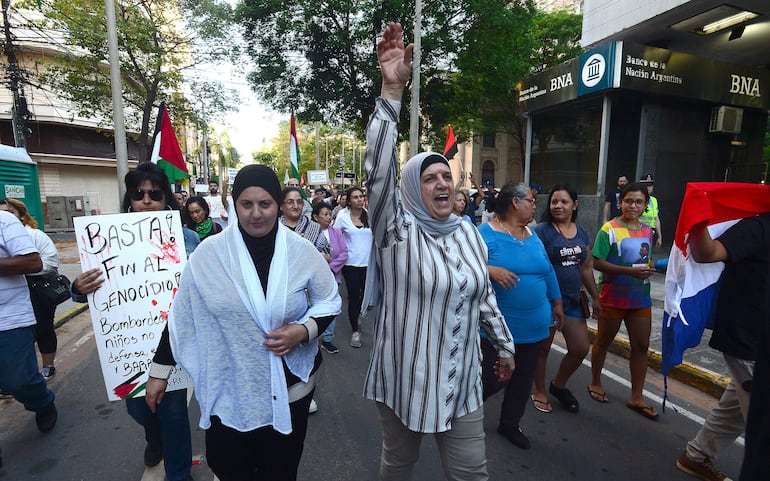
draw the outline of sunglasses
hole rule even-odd
[[[136,201],[140,201],[144,199],[146,193],[149,195],[151,200],[156,201],[161,201],[164,196],[164,192],[158,189],[148,190],[137,189],[130,192],[130,196],[132,200]]]

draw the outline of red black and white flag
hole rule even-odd
[[[160,105],[157,118],[152,155],[150,160],[161,168],[167,175],[172,184],[178,182],[185,183],[189,181],[190,175],[176,135],[171,122],[165,102]]]
[[[448,159],[452,158],[458,153],[458,149],[457,142],[452,129],[451,124],[448,128],[447,138],[443,155]]]

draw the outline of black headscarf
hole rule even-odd
[[[281,187],[275,172],[267,166],[254,164],[242,168],[237,174],[232,187],[232,197],[235,202],[244,190],[250,187],[260,187],[266,190],[274,199],[276,203],[280,203]]]
[[[247,233],[238,221],[238,227],[257,271],[263,290],[266,295],[270,264],[273,256],[278,226],[278,215],[271,231],[263,237],[255,237]],[[266,166],[253,164],[242,168],[236,176],[232,189],[233,202],[237,202],[238,197],[249,187],[261,187],[271,195],[278,205],[280,201],[281,190],[279,181],[273,170]]]

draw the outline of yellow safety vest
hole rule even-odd
[[[656,220],[659,214],[658,201],[654,196],[650,196],[648,204],[646,209],[639,218],[640,222],[644,223],[648,225],[652,228],[656,228]]]

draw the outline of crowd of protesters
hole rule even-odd
[[[607,195],[602,226],[593,241],[577,222],[578,192],[568,184],[557,184],[547,191],[547,204],[539,223],[534,220],[540,186],[510,182],[497,189],[490,178],[474,197],[454,183],[447,158],[431,151],[413,156],[399,169],[396,152],[401,101],[411,70],[412,45],[404,44],[401,24],[390,23],[376,46],[383,84],[367,129],[366,184],[343,192],[318,187],[310,194],[291,178],[283,188],[271,168],[253,165],[240,169],[230,189],[213,181],[205,198],[174,191],[162,169],[145,162],[125,176],[124,213],[180,209],[188,260],[153,361],[145,397],[126,399],[127,412],[145,431],[144,462],[149,468],[164,460],[165,475],[170,481],[190,480],[191,441],[186,390],[166,391],[170,370],[177,364],[191,375],[201,412],[199,426],[205,430],[208,464],[221,481],[256,479],[294,480],[302,453],[309,415],[319,409],[312,397],[321,376],[322,350],[335,355],[335,319],[341,310],[340,286],[345,282],[351,348],[362,348],[363,315],[373,308],[366,327],[372,331],[371,357],[364,384],[364,396],[376,403],[382,432],[380,480],[410,480],[424,433],[435,435],[445,476],[451,480],[488,480],[482,403],[499,391],[504,391],[497,432],[521,450],[532,445],[522,426],[528,403],[541,413],[553,412],[549,394],[568,412],[578,414],[581,405],[566,384],[590,351],[592,366],[587,398],[602,404],[610,401],[602,385],[602,370],[608,349],[623,322],[629,334],[631,390],[626,407],[652,421],[660,415],[642,399],[651,327],[650,285],[652,248],[662,245],[657,200],[651,203],[651,175],[636,183],[620,175],[616,191]],[[5,305],[0,320],[0,388],[35,412],[39,431],[51,431],[58,414],[46,382],[56,374],[52,307],[37,303],[27,283],[57,270],[56,250],[18,200],[0,200],[3,250],[0,292]],[[721,447],[742,432],[751,413],[748,402],[760,327],[754,322],[751,337],[734,360],[731,343],[723,344],[733,380],[715,411],[675,464],[682,470],[706,480],[726,480],[711,461]],[[764,283],[745,286],[760,296],[767,285],[767,251],[760,257],[755,246],[766,244],[770,223],[765,216],[716,242],[706,234],[693,250],[701,261],[736,261],[741,272],[763,265]],[[82,303],[105,282],[98,267],[79,274],[71,284],[72,298]],[[568,348],[553,379],[546,385],[546,363],[556,331],[562,332]],[[756,464],[766,428],[762,410],[747,442],[747,459]],[[595,317],[599,331],[591,348],[585,319]],[[476,227],[477,199],[486,203],[481,226]],[[39,371],[33,347],[36,340],[44,361]],[[9,348],[24,355],[21,363],[8,357]],[[714,431],[727,423],[728,434]],[[219,286],[215,293],[202,280]],[[750,465],[743,480],[753,479]]]

